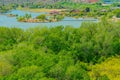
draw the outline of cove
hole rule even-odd
[[[37,23],[33,23],[19,22],[17,21],[16,17],[9,17],[5,15],[10,14],[16,14],[20,16],[22,16],[26,14],[31,14],[33,18],[41,14],[48,14],[45,12],[36,13],[27,11],[15,10],[13,10],[9,12],[4,14],[0,14],[0,26],[11,27],[16,27],[24,29],[28,29],[27,28],[39,26],[39,27],[42,26],[51,27],[63,25],[61,26],[68,26],[69,25],[75,27],[80,27],[81,23],[85,21],[90,21],[95,22],[99,20],[91,18],[89,19],[84,20],[86,19],[83,20],[82,18],[80,18],[76,19],[71,17],[65,17],[62,21],[56,22],[51,22],[43,23],[45,22]]]

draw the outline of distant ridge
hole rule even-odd
[[[28,3],[26,2],[33,3],[37,3],[41,2],[45,3],[49,3],[62,2],[78,2],[89,3],[93,3],[98,1],[100,0],[0,0],[0,3],[4,4],[2,3],[6,4],[13,3]]]
[[[22,3],[40,3],[38,2],[43,3],[50,3],[50,4],[58,2],[75,2],[88,3],[95,3],[100,1],[104,2],[107,1],[116,2],[120,2],[120,0],[0,0],[0,4],[1,4],[5,3],[4,4],[17,3],[21,4]]]

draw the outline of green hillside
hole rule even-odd
[[[74,28],[70,26],[62,27],[64,26],[50,27],[52,28],[43,27],[39,28],[41,27],[32,28],[25,30],[18,28],[12,28],[0,27],[0,80],[90,80],[90,78],[99,80],[117,80],[120,78],[119,75],[120,64],[119,63],[119,57],[117,58],[110,58],[111,57],[116,55],[116,56],[120,54],[120,23],[118,22],[109,22],[109,23],[104,20],[103,21],[105,22],[91,23],[84,23],[78,28]]]

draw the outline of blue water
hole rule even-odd
[[[47,14],[47,12],[41,12],[39,13],[35,12],[37,13],[33,12],[25,11],[17,10],[13,10],[5,14],[16,14],[20,16],[24,16],[26,14],[31,14],[33,18],[41,14]]]
[[[83,22],[82,19],[82,18],[77,19],[69,17],[65,17],[64,20],[58,22],[54,22],[42,23],[32,23],[18,22],[16,19],[16,17],[9,17],[5,15],[1,14],[0,15],[0,26],[13,27],[17,27],[25,29],[27,28],[39,26],[39,27],[42,26],[52,27],[61,25],[65,26],[70,25],[74,27],[80,27],[81,23]],[[10,13],[15,14],[17,14],[22,16],[26,14],[27,13],[32,15],[32,17],[35,17],[41,14],[48,14],[44,12],[37,13],[25,11],[15,10],[12,11],[5,14],[12,14]],[[89,20],[93,20],[95,19],[91,19]]]

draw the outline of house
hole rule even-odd
[[[60,12],[56,10],[51,11],[49,14],[52,15],[56,15],[60,14]]]
[[[98,2],[98,0],[86,0],[90,3],[94,3]]]

